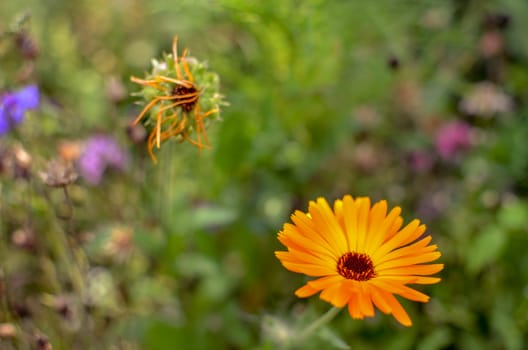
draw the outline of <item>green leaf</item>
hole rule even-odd
[[[237,213],[234,209],[230,208],[221,207],[210,205],[204,205],[195,209],[192,214],[194,226],[199,227],[213,227],[226,225],[234,221],[237,217]]]
[[[419,344],[417,348],[419,350],[427,350],[442,349],[448,345],[452,343],[452,335],[451,331],[447,328],[439,328],[430,334],[426,336]]]
[[[505,300],[501,300],[496,303],[496,305],[491,316],[492,326],[502,340],[502,344],[506,350],[519,350],[523,348],[523,335],[512,316],[511,303]]]
[[[519,200],[515,200],[506,202],[499,212],[498,215],[498,220],[501,226],[507,229],[514,230],[521,230],[527,226],[528,208],[527,204],[523,201]]]
[[[489,226],[484,228],[482,232],[478,233],[474,241],[471,245],[470,251],[467,252],[466,265],[467,270],[472,273],[477,273],[486,265],[495,261],[500,254],[501,254],[507,240],[505,232],[496,226]]]

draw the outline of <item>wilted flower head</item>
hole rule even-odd
[[[209,146],[206,130],[206,126],[211,118],[219,116],[220,106],[224,104],[223,96],[219,94],[219,79],[217,74],[208,70],[206,64],[190,57],[186,57],[187,53],[186,48],[180,57],[178,56],[177,43],[178,38],[174,37],[172,55],[166,55],[161,61],[153,60],[153,67],[151,72],[143,79],[132,76],[131,81],[142,86],[142,90],[136,94],[144,98],[145,106],[134,122],[135,125],[141,121],[150,132],[147,142],[147,148],[153,161],[157,162],[153,152],[154,145],[158,148],[164,140],[173,139],[181,142],[187,141],[201,149]]]
[[[45,171],[38,173],[45,184],[51,187],[61,187],[69,185],[73,183],[78,177],[78,175],[71,163],[61,159],[55,159],[48,162],[47,166]]]
[[[14,92],[7,92],[0,96],[0,136],[4,135],[14,127],[22,122],[26,111],[37,108],[39,105],[39,91],[37,85],[29,85]]]
[[[432,284],[440,282],[440,278],[429,276],[443,270],[443,264],[427,264],[441,257],[436,245],[430,245],[432,237],[424,234],[426,227],[415,219],[402,228],[401,207],[396,207],[388,212],[387,201],[380,201],[371,206],[371,200],[367,197],[353,198],[349,195],[335,201],[332,209],[323,197],[309,203],[308,214],[297,210],[291,217],[293,224],[287,223],[278,235],[280,241],[289,250],[274,252],[284,267],[294,272],[316,277],[294,293],[299,297],[308,297],[320,292],[320,298],[339,308],[346,306],[352,318],[361,319],[374,316],[374,306],[387,314],[391,314],[402,324],[409,327],[412,323],[409,316],[395,296],[395,294],[414,301],[425,302],[429,300],[428,296],[408,286],[408,284]]]
[[[510,96],[509,96],[502,91],[494,84],[490,82],[482,82],[475,85],[468,95],[461,100],[459,107],[461,111],[467,114],[489,118],[498,113],[505,113],[511,111],[513,108],[513,101]]]
[[[439,129],[436,134],[435,144],[438,154],[445,160],[452,160],[460,153],[470,148],[471,144],[471,127],[466,123],[458,121],[454,121],[446,124]]]
[[[81,176],[88,182],[94,185],[99,184],[106,169],[109,167],[119,170],[123,170],[126,166],[128,161],[128,155],[117,143],[112,137],[105,135],[96,135],[89,139],[84,146],[84,150],[79,159],[78,163]]]
[[[31,176],[32,158],[30,154],[20,145],[17,145],[0,149],[0,173],[5,172],[16,179],[29,179]]]
[[[15,178],[22,179],[28,179],[31,175],[32,157],[21,145],[16,145],[12,147],[0,147],[0,174],[6,173],[6,174]]]

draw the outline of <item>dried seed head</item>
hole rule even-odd
[[[514,109],[514,105],[512,97],[508,95],[499,87],[493,83],[485,81],[474,85],[467,95],[463,97],[459,104],[459,110],[466,114],[486,118],[490,118],[497,114],[510,112]]]
[[[48,162],[47,166],[46,171],[39,173],[42,180],[47,186],[54,187],[63,187],[71,184],[79,177],[73,166],[71,162],[69,162],[59,159],[55,159]]]
[[[11,241],[14,246],[21,249],[32,251],[34,251],[36,241],[34,232],[31,228],[27,227],[25,228],[21,228],[14,231],[11,237]]]
[[[30,170],[32,162],[32,158],[30,154],[23,149],[22,147],[18,146],[13,149],[14,173],[15,178],[27,179],[32,175]]]

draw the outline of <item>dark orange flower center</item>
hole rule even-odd
[[[352,252],[348,252],[340,257],[337,263],[337,272],[341,275],[347,279],[350,279],[358,281],[366,281],[371,279],[376,276],[371,258],[367,254]]]
[[[198,100],[198,91],[194,84],[188,87],[183,85],[177,85],[173,87],[172,91],[172,95],[177,96],[182,96],[178,99],[175,99],[175,101],[181,100],[186,102],[180,105],[182,109],[186,112],[191,112]]]

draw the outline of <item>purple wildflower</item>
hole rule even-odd
[[[408,163],[412,171],[418,173],[426,173],[430,171],[433,167],[434,163],[432,155],[428,152],[420,150],[414,150],[409,153],[407,157]]]
[[[106,169],[109,167],[119,170],[124,170],[128,161],[128,155],[117,143],[112,137],[102,134],[91,137],[86,143],[83,152],[78,161],[79,171],[82,177],[89,183],[93,185],[99,184]]]
[[[447,161],[454,160],[458,154],[470,148],[471,144],[471,129],[469,125],[463,122],[454,121],[448,123],[440,128],[437,132],[435,142],[437,151],[441,157],[443,159]]]
[[[36,109],[39,105],[39,88],[35,85],[29,85],[14,92],[3,93],[0,97],[0,136],[1,136],[7,133],[15,126],[22,122],[25,112],[32,109]]]

